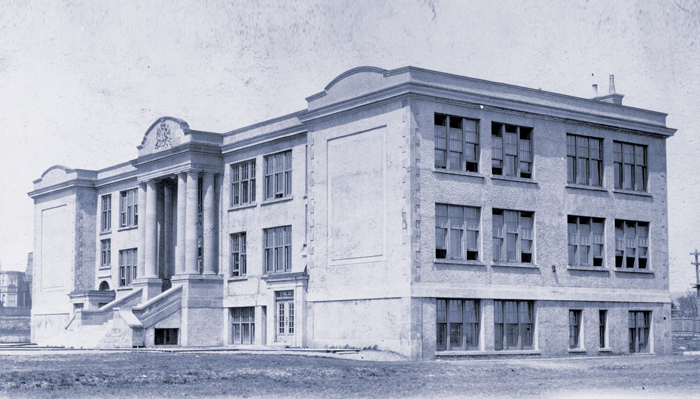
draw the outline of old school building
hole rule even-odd
[[[622,95],[614,93],[586,99],[411,67],[389,70],[362,66],[339,75],[320,92],[307,98],[307,109],[223,134],[192,130],[184,120],[163,116],[147,129],[135,159],[96,171],[53,166],[34,182],[35,246],[32,341],[39,344],[90,347],[212,346],[371,347],[398,352],[413,359],[486,354],[526,354],[671,353],[666,174],[666,139],[676,131],[665,126],[666,114],[621,105]]]

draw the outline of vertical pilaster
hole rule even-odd
[[[147,186],[145,182],[141,182],[138,186],[138,210],[142,213],[142,217],[139,223],[139,242],[137,254],[138,257],[137,262],[137,273],[139,277],[143,275],[145,270],[145,259],[146,237],[146,219],[144,214],[146,209],[146,204]]]
[[[198,173],[190,170],[187,174],[186,212],[186,218],[185,225],[186,233],[185,274],[198,274],[198,269],[197,264],[198,258],[197,225],[198,211],[197,207],[198,193]]]
[[[147,185],[146,196],[146,211],[145,220],[146,224],[145,229],[145,257],[144,278],[157,278],[156,269],[157,261],[156,238],[157,233],[156,214],[156,184],[154,180],[150,180],[145,184]]]
[[[186,224],[186,195],[187,191],[186,180],[186,172],[178,173],[177,182],[178,186],[177,193],[177,231],[176,235],[175,272],[177,275],[184,274],[185,270]]]
[[[214,243],[215,236],[214,235],[215,210],[214,201],[214,175],[211,173],[203,173],[203,260],[203,274],[215,274],[215,253],[216,249]]]

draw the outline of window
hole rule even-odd
[[[532,128],[509,125],[498,123],[492,123],[492,174],[497,175],[528,178],[532,178],[533,161],[532,140]]]
[[[435,114],[434,120],[435,128],[435,169],[446,169],[475,172],[478,172],[479,152],[478,121],[455,116]]]
[[[120,278],[119,283],[120,286],[126,286],[130,285],[137,277],[137,249],[136,248],[132,249],[123,250],[119,251],[119,274]]]
[[[154,343],[156,345],[178,345],[178,329],[176,328],[165,329],[155,328],[155,332]]]
[[[647,311],[629,311],[629,349],[630,353],[634,353],[649,352],[649,334],[650,318],[651,312]]]
[[[101,240],[101,267],[109,267],[111,264],[111,239],[104,239],[106,240]]]
[[[244,276],[247,274],[246,240],[246,232],[231,234],[231,277]]]
[[[232,344],[237,345],[249,345],[254,344],[255,329],[254,312],[254,307],[244,307],[240,308],[231,308],[232,326]]]
[[[103,195],[102,198],[102,202],[101,225],[101,232],[111,231],[111,195]]]
[[[603,176],[603,140],[601,139],[567,134],[567,179],[568,183],[596,186],[602,186]]]
[[[231,165],[232,177],[232,191],[231,206],[255,203],[256,198],[255,195],[256,186],[255,171],[256,164],[254,159],[247,161]]]
[[[599,348],[608,348],[607,341],[607,310],[599,310]]]
[[[480,212],[479,208],[436,204],[436,259],[454,259],[479,260],[479,226]]]
[[[581,339],[581,324],[582,310],[569,310],[569,348],[574,349],[582,348]]]
[[[138,192],[136,188],[131,190],[123,191],[120,194],[120,227],[138,226]]]
[[[620,220],[615,220],[616,249],[615,255],[617,268],[636,269],[640,269],[644,270],[648,268],[648,246],[649,222],[643,222]]]
[[[603,266],[604,252],[604,241],[603,237],[604,231],[604,219],[600,218],[596,218],[573,216],[568,216],[568,252],[569,266],[578,266],[583,267],[594,266],[599,267]]]
[[[510,301],[496,300],[494,303],[494,311],[495,329],[494,334],[496,350],[506,350],[533,349],[533,325],[534,321],[533,302],[529,301]]]
[[[437,299],[437,351],[452,350],[471,350],[478,349],[479,343],[479,309],[480,305],[478,300],[444,299]]]
[[[492,218],[493,230],[493,262],[533,263],[533,228],[534,212],[529,212],[515,211],[494,209]]]
[[[264,229],[264,251],[265,273],[275,273],[290,272],[292,268],[291,261],[291,226],[286,226],[267,229]]]
[[[615,179],[614,184],[616,189],[620,189],[640,191],[646,191],[647,187],[647,150],[645,146],[618,142],[614,142],[615,161],[614,166]]]
[[[292,151],[291,150],[270,155],[264,157],[265,163],[264,198],[266,200],[281,198],[291,196],[292,155]]]

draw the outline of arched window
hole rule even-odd
[[[109,291],[110,289],[109,285],[107,281],[103,281],[100,285],[99,287],[99,291]]]

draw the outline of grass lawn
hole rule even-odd
[[[234,352],[210,353],[83,352],[79,353],[19,353],[0,356],[0,397],[139,397],[291,397],[302,398],[369,397],[392,398],[419,397],[584,397],[605,398],[634,397],[698,397],[700,393],[700,356],[635,356],[583,357],[549,359],[523,358],[410,362],[376,362],[294,355],[264,354],[249,354]]]

